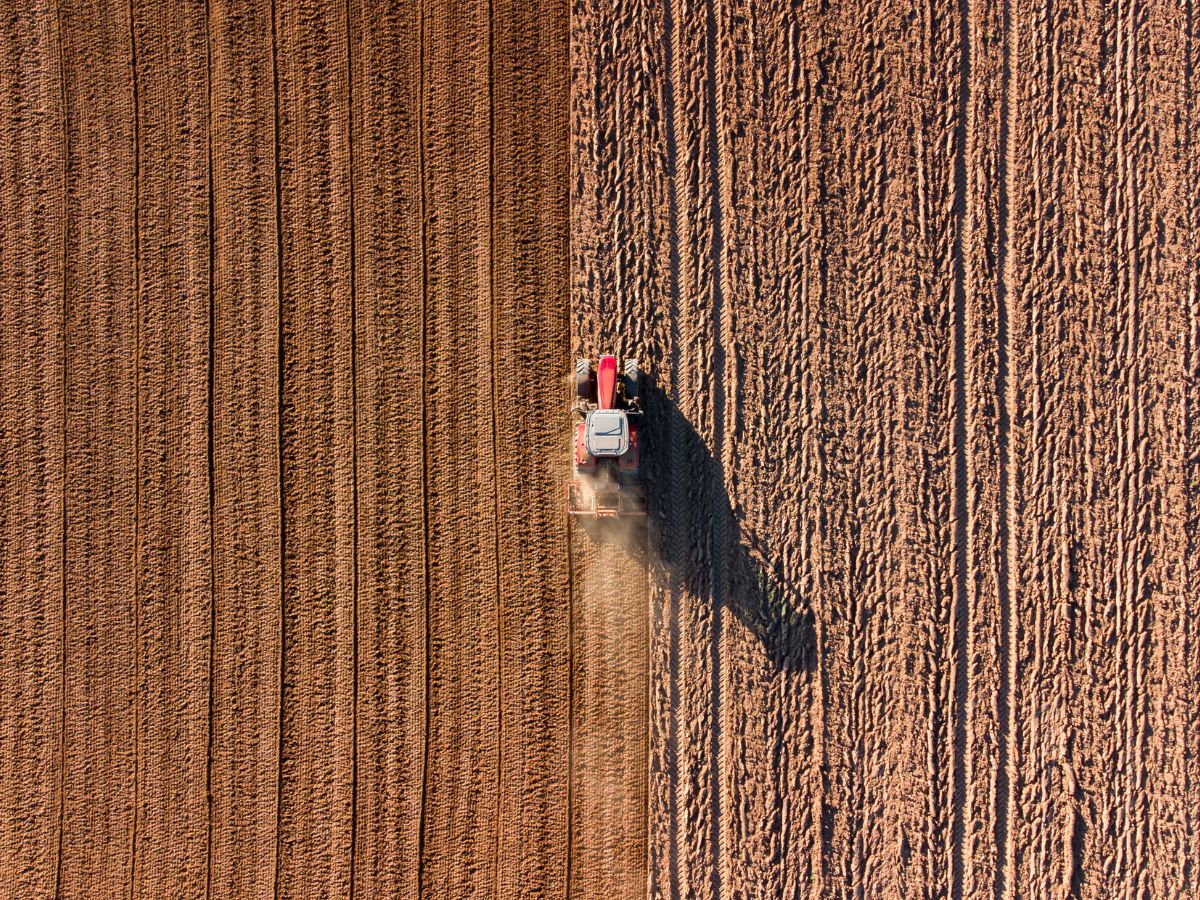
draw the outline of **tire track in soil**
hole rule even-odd
[[[645,601],[649,588],[643,560],[621,544],[589,544],[589,534],[573,527],[571,536],[574,583],[573,715],[571,841],[572,852],[570,897],[640,897],[645,895],[646,823],[645,803],[646,713],[645,649],[647,645]]]
[[[282,236],[281,467],[285,525],[283,591],[278,895],[282,897],[348,893],[353,820],[354,494],[353,330],[349,228],[349,99],[344,8],[318,2],[283,2],[277,6],[279,127],[280,227]]]
[[[966,604],[964,619],[957,627],[966,633],[959,678],[966,678],[965,707],[958,712],[963,734],[963,792],[955,808],[963,829],[956,836],[960,878],[955,881],[959,897],[994,900],[1004,853],[997,839],[1003,779],[1001,691],[1007,677],[1005,642],[1008,638],[1007,594],[1007,418],[1004,308],[1009,272],[1004,271],[1007,235],[1006,200],[1007,96],[1008,78],[1006,5],[995,2],[972,0],[967,5],[963,26],[969,63],[966,103],[962,107],[965,162],[961,243],[963,258],[963,399],[966,511],[965,520],[965,592],[955,605]]]
[[[1178,222],[1180,250],[1185,269],[1178,296],[1183,300],[1182,321],[1184,338],[1179,349],[1181,366],[1180,429],[1183,437],[1179,476],[1186,498],[1182,505],[1186,538],[1180,576],[1183,589],[1183,602],[1177,627],[1180,634],[1180,662],[1169,668],[1182,698],[1195,696],[1200,668],[1195,661],[1197,608],[1196,554],[1198,549],[1197,486],[1200,482],[1200,448],[1195,429],[1197,390],[1200,364],[1200,275],[1185,261],[1195,258],[1200,245],[1200,193],[1195,189],[1199,179],[1195,154],[1182,152],[1184,189],[1175,195],[1187,197]],[[1194,89],[1197,24],[1194,5],[1189,2],[1180,13],[1183,51],[1182,77],[1176,84],[1182,114],[1179,121],[1178,145],[1191,149],[1196,134],[1197,119]],[[1176,775],[1178,763],[1171,766],[1178,792],[1187,798],[1198,782],[1200,764],[1195,745],[1200,708],[1186,701],[1168,705],[1180,730],[1172,732],[1181,751],[1174,758],[1182,761],[1182,771]],[[1190,847],[1196,833],[1194,805],[1186,804],[1182,817],[1183,834],[1173,852],[1181,890],[1196,891],[1197,867]]]
[[[55,14],[49,3],[34,3],[13,11],[0,26],[0,178],[0,212],[6,224],[4,246],[0,254],[0,317],[6,324],[0,367],[0,686],[7,710],[0,718],[0,852],[4,883],[18,895],[42,896],[54,893],[60,782],[62,689],[63,470],[64,364],[63,339],[64,118]]]
[[[1082,374],[1070,361],[1062,363],[1035,337],[1036,352],[1049,357],[1031,391],[1040,420],[1058,420],[1057,394],[1082,383],[1087,400],[1083,416],[1064,414],[1048,440],[1032,442],[1036,464],[1044,470],[1057,463],[1061,438],[1053,432],[1086,434],[1084,472],[1067,468],[1066,477],[1046,478],[1033,526],[1043,525],[1031,555],[1032,583],[1057,601],[1069,586],[1055,569],[1065,540],[1044,510],[1080,494],[1089,501],[1081,530],[1089,537],[1082,581],[1089,589],[1084,612],[1093,636],[1083,677],[1094,714],[1079,723],[1063,722],[1063,711],[1053,708],[1050,722],[1066,734],[1065,751],[1050,743],[1057,734],[1030,728],[1028,755],[1040,771],[1055,762],[1070,776],[1076,742],[1114,768],[1111,773],[1084,773],[1084,792],[1094,798],[1097,823],[1078,822],[1093,838],[1080,847],[1055,847],[1048,838],[1068,839],[1052,832],[1058,780],[1028,778],[1027,839],[1039,868],[1029,870],[1023,883],[1049,890],[1052,878],[1064,884],[1077,865],[1105,873],[1106,892],[1129,898],[1129,877],[1133,866],[1125,788],[1130,766],[1128,725],[1133,701],[1128,680],[1131,655],[1129,573],[1125,548],[1130,535],[1124,520],[1128,501],[1127,416],[1121,383],[1128,370],[1129,329],[1139,326],[1126,318],[1129,308],[1122,232],[1129,226],[1125,194],[1127,133],[1120,105],[1129,87],[1124,81],[1125,23],[1116,4],[1099,3],[1088,11],[1111,17],[1098,28],[1100,38],[1114,48],[1090,66],[1097,88],[1068,79],[1046,92],[1083,111],[1083,139],[1071,145],[1049,125],[1045,153],[1054,175],[1079,181],[1082,189],[1067,195],[1067,210],[1104,208],[1104,219],[1087,221],[1066,235],[1066,267],[1096,267],[1097,278],[1076,297],[1065,291],[1038,305],[1051,330],[1069,330],[1078,356],[1085,355],[1091,364]],[[1061,630],[1045,626],[1031,655],[1038,672],[1051,665]],[[1066,44],[1089,40],[1087,19],[1068,18],[1056,27]],[[1053,78],[1061,50],[1047,47],[1046,78]],[[1053,627],[1066,617],[1033,607]],[[1089,319],[1075,320],[1072,301],[1081,301]],[[1050,243],[1059,237],[1054,219],[1048,228]],[[1096,466],[1112,474],[1103,480],[1096,477]],[[1101,885],[1091,884],[1087,895],[1096,897]],[[1036,694],[1031,699],[1046,707],[1052,704]]]
[[[276,866],[279,721],[280,632],[283,520],[280,500],[279,309],[282,286],[279,277],[274,78],[272,68],[272,27],[270,6],[239,0],[213,0],[210,16],[213,128],[213,434],[214,631],[213,635],[210,896],[273,897]]]
[[[212,571],[210,556],[208,434],[209,210],[205,4],[135,3],[131,4],[138,122],[138,272],[137,445],[138,455],[137,566],[137,782],[131,896],[203,896],[207,863],[207,775],[209,724],[209,649]]]
[[[1186,323],[1183,366],[1184,386],[1183,408],[1184,434],[1183,483],[1188,493],[1185,527],[1187,533],[1184,596],[1192,599],[1185,604],[1182,649],[1186,662],[1184,676],[1180,680],[1185,696],[1193,696],[1200,669],[1195,663],[1196,638],[1195,634],[1197,586],[1196,568],[1200,515],[1197,511],[1197,487],[1200,483],[1200,444],[1195,427],[1198,387],[1200,380],[1200,274],[1191,268],[1188,273]],[[1199,125],[1194,90],[1196,57],[1200,26],[1193,3],[1188,2],[1184,24],[1185,34],[1183,139],[1186,147],[1191,147]],[[1194,257],[1200,245],[1200,192],[1194,189],[1200,179],[1196,158],[1188,153],[1186,167],[1187,189],[1184,195],[1190,198],[1183,225],[1185,257]],[[1200,709],[1194,704],[1186,705],[1182,757],[1189,761],[1182,780],[1185,797],[1199,781],[1200,757],[1196,752],[1195,736],[1199,733]],[[1193,889],[1198,877],[1194,856],[1185,850],[1185,858],[1179,868],[1185,888]],[[1196,834],[1194,806],[1185,813],[1186,834],[1190,837]]]
[[[651,483],[662,483],[652,587],[656,614],[651,633],[651,695],[650,896],[717,896],[720,891],[720,798],[722,791],[718,721],[720,716],[718,655],[717,562],[705,549],[711,544],[713,513],[725,500],[709,449],[715,427],[711,389],[719,382],[715,372],[716,323],[711,312],[719,285],[719,261],[715,254],[714,211],[720,200],[714,178],[714,138],[716,27],[707,9],[674,2],[664,10],[661,79],[665,129],[665,167],[670,177],[665,255],[670,265],[667,320],[656,387],[662,392],[647,399],[650,415],[647,432],[661,449],[647,459]]]
[[[1014,797],[1014,694],[1017,676],[1015,595],[1016,551],[1013,418],[1016,412],[1015,374],[1012,367],[1011,337],[1015,324],[1016,294],[1014,230],[1017,199],[1016,144],[1018,115],[1017,76],[1019,57],[1018,20],[1014,13],[1015,0],[1002,0],[1000,22],[1003,32],[1001,74],[1002,93],[997,158],[999,169],[1000,194],[997,206],[997,257],[998,287],[996,330],[997,354],[996,383],[996,443],[999,465],[996,514],[997,528],[996,578],[998,631],[996,716],[998,737],[994,787],[995,897],[999,900],[1007,899],[1013,879],[1013,860],[1010,827]]]
[[[1187,19],[1185,7],[1155,3],[1148,7],[1139,60],[1144,60],[1143,105],[1147,139],[1135,155],[1141,180],[1136,200],[1140,233],[1153,232],[1156,218],[1161,219],[1161,253],[1142,252],[1140,291],[1146,300],[1146,366],[1141,373],[1145,387],[1145,428],[1152,437],[1145,454],[1151,474],[1147,480],[1144,507],[1156,520],[1142,530],[1143,549],[1152,560],[1146,568],[1145,585],[1160,585],[1161,597],[1148,602],[1148,633],[1143,657],[1146,685],[1142,724],[1146,740],[1143,821],[1147,867],[1143,890],[1155,896],[1195,892],[1186,863],[1190,813],[1186,785],[1195,761],[1188,756],[1188,736],[1192,718],[1184,692],[1194,685],[1197,665],[1187,654],[1191,644],[1189,614],[1195,612],[1187,586],[1187,566],[1172,561],[1189,558],[1186,408],[1186,369],[1179,364],[1187,350],[1189,259],[1194,258],[1192,207],[1191,153],[1186,152]],[[1155,198],[1181,198],[1159,217]],[[1157,158],[1149,150],[1155,139],[1174,150]],[[1166,546],[1160,561],[1154,551],[1156,529]]]
[[[136,430],[135,129],[128,3],[85,2],[65,4],[59,8],[66,106],[67,183],[65,281],[66,339],[65,580],[62,821],[56,893],[62,896],[87,896],[129,890],[135,800],[135,690],[136,635],[134,622],[136,499]]]

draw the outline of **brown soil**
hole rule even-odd
[[[658,383],[649,405],[651,485],[647,872],[629,875],[627,893],[671,897],[1037,897],[1180,896],[1195,892],[1196,829],[1188,793],[1196,773],[1195,443],[1190,421],[1196,389],[1196,158],[1190,85],[1195,22],[1172,5],[1062,8],[1012,3],[618,5],[585,1],[573,7],[573,225],[575,345],[638,352]]]
[[[0,735],[0,895],[16,897],[765,897],[1183,897],[1197,894],[1200,681],[1197,564],[1200,193],[1192,75],[1198,27],[1187,4],[823,3],[410,2],[298,0],[30,0],[0,16]],[[594,528],[566,521],[567,375],[574,355],[637,353],[646,371],[646,527]]]

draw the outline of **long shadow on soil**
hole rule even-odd
[[[644,525],[583,523],[586,531],[596,540],[623,544],[635,555],[647,554],[647,563],[663,565],[667,582],[730,610],[760,643],[766,656],[778,671],[811,671],[816,665],[812,608],[797,586],[785,576],[785,568],[775,548],[749,528],[730,498],[722,469],[712,450],[679,408],[647,375],[643,374],[642,454],[649,512]],[[725,553],[712,552],[722,546]]]

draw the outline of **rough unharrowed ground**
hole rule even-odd
[[[1186,897],[1200,894],[1199,640],[1200,160],[1194,74],[1200,27],[1191,5],[1146,0],[865,2],[510,0],[28,0],[0,17],[0,896],[14,897],[1038,898]],[[644,530],[587,529],[566,520],[568,371],[576,354],[637,353],[647,374],[646,454],[652,508]]]

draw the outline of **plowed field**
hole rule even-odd
[[[1200,25],[1189,1],[930,0],[925,2],[518,0],[9,0],[0,20],[0,896],[18,898],[954,898],[1167,898],[1200,896],[1200,521],[1200,154],[1194,72]],[[644,367],[649,514],[644,528],[592,528],[566,519],[569,372],[575,355],[636,354]]]

